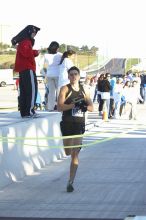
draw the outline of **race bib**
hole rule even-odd
[[[72,110],[72,116],[75,117],[83,117],[84,115],[84,113],[80,110],[82,109],[74,108]]]

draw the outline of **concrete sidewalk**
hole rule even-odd
[[[74,193],[66,193],[66,185],[69,173],[70,159],[69,157],[63,158],[55,162],[36,173],[26,177],[20,181],[7,186],[0,191],[0,216],[13,217],[67,218],[104,218],[123,219],[129,215],[146,215],[146,115],[146,106],[139,104],[138,121],[126,120],[111,120],[108,122],[101,123],[101,119],[95,119],[99,124],[91,127],[87,134],[97,133],[96,135],[92,136],[87,135],[84,139],[84,144],[90,143],[94,141],[94,144],[89,147],[83,148],[80,154],[80,162],[79,167],[74,185],[75,189]]]

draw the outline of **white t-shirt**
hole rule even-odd
[[[59,80],[58,84],[60,88],[61,87],[69,83],[70,82],[68,78],[68,69],[69,69],[74,65],[71,59],[69,58],[65,58],[62,63],[62,64],[59,65],[59,71],[60,71],[59,76]]]
[[[113,90],[113,95],[115,103],[116,102],[120,102],[121,100],[121,98],[123,94],[123,88],[122,84],[116,84]]]
[[[45,54],[44,57],[44,63],[47,68],[47,77],[59,77],[59,65],[62,55],[62,53],[58,52],[55,54]]]
[[[42,72],[44,65],[43,67],[44,63],[44,56],[40,54],[38,55],[40,56],[35,57],[36,65],[36,74],[38,75],[42,75],[42,74],[43,70]]]

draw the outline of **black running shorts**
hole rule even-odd
[[[83,123],[71,122],[61,121],[60,123],[60,127],[62,135],[63,136],[77,135],[82,134],[85,132],[85,124]]]

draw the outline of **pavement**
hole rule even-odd
[[[136,120],[118,119],[120,120],[111,119],[108,121],[103,121],[96,111],[88,114],[86,130],[85,136],[83,142],[83,146],[79,157],[80,161],[74,185],[75,191],[71,193],[66,193],[66,186],[69,173],[70,157],[65,157],[51,164],[30,176],[28,176],[1,189],[0,194],[0,219],[8,218],[6,219],[18,219],[15,217],[26,219],[53,219],[51,218],[63,219],[124,219],[128,216],[146,216],[146,115],[146,105],[138,105],[138,115]]]

